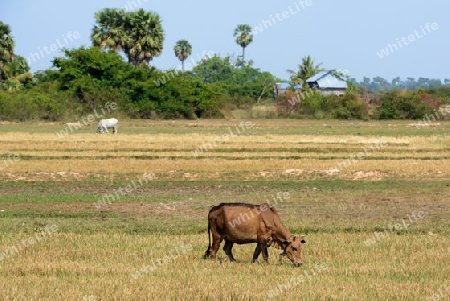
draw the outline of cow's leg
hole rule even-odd
[[[113,128],[113,133],[116,134],[117,134],[117,128],[115,125]]]
[[[268,250],[266,242],[262,242],[261,245],[262,252],[264,260],[267,262],[268,262],[269,255],[268,254]]]
[[[109,132],[107,128],[107,126],[104,127],[106,133],[110,134],[109,133]]]
[[[259,243],[258,242],[254,252],[253,257],[252,263],[253,262],[255,262],[259,256],[261,252],[261,248]]]
[[[225,244],[223,248],[223,249],[228,257],[230,261],[235,261],[235,257],[234,259],[232,252],[233,244],[231,241],[227,240],[225,240]]]
[[[261,237],[258,242],[258,244],[260,247],[263,257],[263,258],[267,263],[268,261],[268,243],[266,238]]]
[[[210,252],[210,257],[213,259],[215,259],[217,251],[219,250],[221,242],[222,242],[223,238],[219,235],[212,235],[213,241],[212,246]]]

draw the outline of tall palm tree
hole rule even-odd
[[[15,45],[13,37],[11,35],[11,30],[10,26],[0,21],[0,71],[2,71],[7,64],[11,63],[14,59],[15,55],[14,54],[14,49]]]
[[[124,12],[120,10],[116,9],[109,8],[105,8],[93,14],[97,23],[93,28],[91,34],[91,39],[93,43],[93,46],[98,46],[113,49],[117,52],[122,49],[124,45],[128,42],[128,37],[123,27],[124,23]]]
[[[253,34],[251,34],[252,30],[251,26],[247,24],[240,24],[235,28],[233,36],[234,37],[236,38],[236,43],[242,47],[242,63],[244,66],[245,60],[245,49],[253,40]]]
[[[175,45],[174,48],[175,55],[182,63],[182,69],[184,72],[184,62],[192,53],[192,47],[188,41],[186,40],[178,40]]]
[[[148,64],[153,58],[160,55],[163,48],[164,35],[159,14],[152,12],[147,12],[142,9],[133,12],[129,12],[119,9],[105,8],[94,14],[97,23],[93,28],[91,34],[92,45],[112,49],[116,51],[122,50],[128,58],[128,62],[135,65],[144,64]]]
[[[124,49],[130,63],[135,65],[144,64],[148,64],[153,58],[161,55],[163,48],[163,43],[165,37],[159,14],[152,12],[147,12],[140,8],[138,11],[130,12],[126,14],[126,22],[127,32],[130,38]]]
[[[305,86],[306,80],[311,77],[327,69],[321,68],[322,62],[316,65],[313,58],[312,59],[310,55],[307,56],[302,58],[302,64],[298,65],[298,71],[296,71],[288,69],[287,72],[291,74],[291,76],[290,76],[292,80],[295,84],[301,84]]]

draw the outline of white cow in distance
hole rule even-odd
[[[118,120],[114,118],[109,118],[111,119],[104,119],[100,120],[100,121],[97,128],[96,133],[102,133],[104,132],[109,133],[108,130],[108,128],[113,128],[113,133],[117,133],[117,126]]]

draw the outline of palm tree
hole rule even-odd
[[[142,9],[133,12],[129,12],[119,9],[105,8],[94,14],[97,23],[92,30],[91,37],[94,46],[98,46],[115,50],[116,52],[122,50],[128,58],[128,62],[136,65],[147,64],[155,57],[159,56],[163,50],[164,33],[161,25],[161,21],[158,14],[153,12],[147,12]]]
[[[305,86],[306,80],[311,77],[321,72],[326,70],[326,69],[319,67],[324,63],[320,62],[319,64],[315,65],[314,60],[311,56],[307,56],[302,58],[302,64],[298,65],[298,71],[293,71],[295,70],[288,69],[287,72],[291,74],[291,78],[295,85],[296,84],[301,84]]]
[[[1,87],[9,91],[14,91],[22,88],[25,83],[32,80],[32,74],[29,72],[30,68],[27,61],[24,57],[13,54],[15,45],[13,37],[11,35],[11,31],[10,26],[0,21],[0,83],[2,83]]]
[[[240,24],[235,28],[234,32],[233,37],[236,37],[236,43],[242,47],[242,65],[244,65],[245,61],[245,49],[253,40],[253,34],[251,34],[252,30],[251,26],[247,24]]]
[[[1,21],[0,22],[0,73],[4,71],[5,66],[13,61],[15,57],[14,53],[14,49],[15,45],[13,37],[11,35],[11,30],[9,25],[5,24]]]
[[[144,64],[148,64],[153,58],[161,55],[163,48],[163,43],[165,37],[159,14],[152,12],[147,12],[140,8],[138,11],[127,13],[126,16],[127,33],[130,38],[125,46],[124,50],[128,58],[129,62],[135,65]]]
[[[124,22],[123,17],[124,16],[123,12],[117,9],[105,8],[94,14],[96,21],[98,25],[94,25],[91,34],[91,39],[93,43],[93,46],[98,46],[113,49],[117,52],[127,43],[128,39],[123,27]]]
[[[24,84],[31,81],[33,77],[31,73],[29,72],[30,68],[27,61],[24,57],[20,56],[15,56],[13,61],[4,66],[3,71],[0,77],[4,82],[2,86],[5,90],[12,91],[18,90],[22,88]]]
[[[174,47],[175,56],[182,62],[182,69],[184,72],[184,62],[188,57],[188,56],[192,54],[192,47],[187,40],[178,40],[176,43],[176,45]]]

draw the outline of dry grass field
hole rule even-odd
[[[0,129],[0,300],[370,300],[444,300],[450,297],[450,123],[442,122],[432,127],[418,129],[405,121],[388,122],[285,120],[248,120],[120,121],[118,135],[96,135],[94,126],[87,126],[71,131],[64,124],[38,123],[0,123]],[[278,264],[278,250],[270,249],[269,263],[251,263],[254,245],[235,246],[234,251],[237,262],[229,262],[221,249],[216,260],[202,260],[208,243],[206,215],[211,206],[223,202],[239,202],[260,203],[273,200],[281,192],[291,196],[276,205],[282,220],[294,234],[306,235],[302,268],[295,268],[287,259]]]

